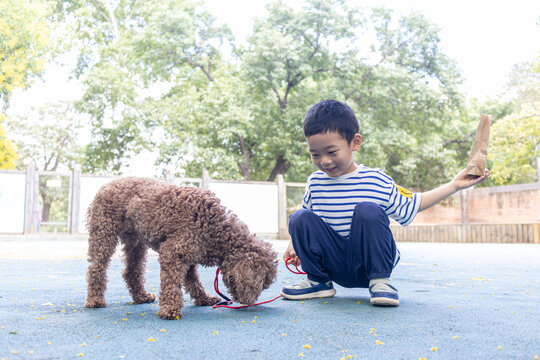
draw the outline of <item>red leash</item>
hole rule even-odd
[[[219,266],[216,271],[216,275],[214,283],[214,288],[217,293],[225,300],[213,305],[213,308],[221,308],[221,307],[233,309],[238,309],[250,307],[259,305],[271,302],[281,297],[281,295],[279,295],[269,300],[261,302],[255,303],[251,305],[230,306],[233,302],[230,298],[226,296],[219,291],[218,282],[218,277],[220,270]]]
[[[213,305],[213,308],[220,308],[225,307],[223,308],[238,309],[245,308],[259,305],[271,302],[281,297],[281,294],[269,300],[260,302],[251,305],[229,306],[234,302],[230,298],[223,294],[219,290],[218,282],[218,277],[220,270],[219,266],[216,271],[216,276],[214,282],[214,288],[217,294],[218,294],[225,300]],[[296,271],[292,270],[288,265],[288,261],[292,258],[286,258],[285,263],[287,269],[295,274],[306,274],[306,273],[298,269],[298,267],[295,263]]]
[[[296,264],[294,264],[296,269],[296,271],[292,270],[288,265],[288,260],[292,259],[291,258],[287,258],[285,261],[285,264],[288,270],[295,274],[297,274],[303,275],[308,274],[300,270]]]

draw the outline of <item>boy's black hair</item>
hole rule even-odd
[[[353,140],[355,134],[359,133],[359,124],[353,111],[347,104],[334,100],[324,100],[310,107],[305,116],[303,127],[305,137],[330,132],[336,132],[349,143]]]

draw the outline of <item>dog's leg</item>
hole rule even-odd
[[[125,268],[123,272],[123,277],[134,302],[138,304],[148,303],[155,301],[156,295],[145,290],[145,275],[147,255],[147,246],[137,240],[131,236],[123,234],[120,239],[124,245],[124,256]]]
[[[188,270],[186,274],[185,282],[184,286],[186,290],[191,296],[197,306],[210,306],[218,303],[221,299],[218,297],[207,294],[201,281],[198,272],[198,265],[191,265]]]
[[[87,273],[87,298],[84,306],[91,308],[98,308],[106,306],[105,296],[104,296],[107,284],[107,270],[118,243],[118,238],[114,232],[105,233],[102,229],[101,231],[90,231],[89,239],[88,260],[90,263]]]
[[[171,239],[161,243],[159,250],[160,274],[161,288],[159,298],[159,308],[158,315],[162,318],[167,320],[178,319],[181,317],[181,309],[183,305],[182,283],[185,278],[187,270],[187,266],[182,260],[182,253],[178,247],[178,239]]]

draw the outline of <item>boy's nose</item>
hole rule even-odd
[[[327,157],[323,157],[321,160],[321,165],[324,167],[326,167],[332,163],[332,160],[331,159]]]

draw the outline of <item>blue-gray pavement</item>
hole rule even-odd
[[[49,258],[45,254],[56,246],[48,242],[30,245],[38,256],[31,256],[29,248],[17,257],[13,252],[13,244],[0,243],[0,359],[309,359],[537,359],[540,354],[540,245],[522,244],[485,244],[399,243],[402,257],[393,275],[393,283],[399,290],[401,304],[396,308],[371,307],[367,289],[338,288],[334,298],[300,301],[279,300],[260,306],[238,310],[194,306],[186,294],[182,319],[174,321],[161,320],[156,314],[159,304],[133,305],[121,276],[123,264],[118,258],[114,259],[109,269],[109,282],[106,296],[108,307],[100,309],[84,309],[86,290],[85,276],[87,264],[84,253]],[[301,280],[301,276],[290,273],[281,261],[278,276],[275,283],[261,295],[260,300],[267,300],[277,295],[283,286]],[[147,289],[159,294],[159,266],[155,255],[148,260]],[[201,277],[209,293],[214,294],[213,283],[216,268],[200,268]],[[220,290],[227,291],[221,282]]]

